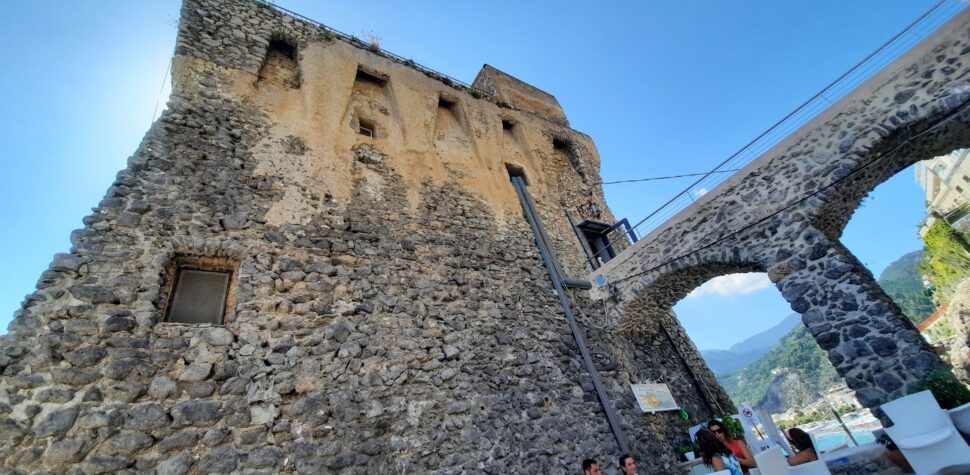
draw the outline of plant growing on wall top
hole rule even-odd
[[[365,40],[368,44],[367,48],[373,52],[379,52],[383,43],[382,38],[371,31],[372,32],[364,32],[363,36]]]

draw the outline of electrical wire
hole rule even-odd
[[[719,170],[707,172],[677,175],[654,177],[635,179],[593,183],[593,184],[604,185],[640,182],[653,181],[696,176],[706,176],[715,173],[726,173],[740,171],[740,167],[735,169],[725,170]]]

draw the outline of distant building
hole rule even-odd
[[[835,407],[850,406],[857,409],[862,407],[856,396],[855,392],[849,388],[846,384],[840,384],[830,388],[825,394],[824,397],[827,401],[831,402]]]
[[[924,235],[926,231],[937,219],[944,219],[952,226],[963,231],[970,231],[970,157],[970,149],[961,149],[948,154],[920,162],[916,164],[916,180],[926,193],[927,212],[929,216],[920,230],[920,236]]]

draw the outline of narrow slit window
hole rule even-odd
[[[362,118],[358,118],[358,134],[373,138],[376,137],[376,126],[374,122],[368,119]]]
[[[189,323],[198,324],[202,323],[219,324],[223,323],[231,274],[226,272],[182,268],[178,271],[170,304],[167,321],[178,323]]]
[[[358,66],[355,80],[360,83],[371,84],[381,88],[385,86],[388,80],[386,75],[373,71],[367,69],[362,66]]]
[[[510,179],[516,177],[521,177],[527,186],[529,185],[529,181],[527,176],[523,167],[513,164],[509,163],[505,163],[505,166]]]
[[[454,112],[457,105],[456,102],[449,99],[443,97],[439,97],[438,107]]]

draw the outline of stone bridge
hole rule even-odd
[[[844,228],[864,197],[881,183],[916,162],[970,146],[970,10],[965,10],[912,50],[873,77],[829,109],[591,275],[594,282],[601,276],[606,284],[594,290],[594,297],[614,299],[613,314],[627,329],[649,324],[650,319],[667,318],[673,305],[706,280],[722,275],[741,272],[765,272],[804,322],[840,374],[865,406],[872,408],[907,393],[922,374],[944,364],[862,264],[840,241]]]

